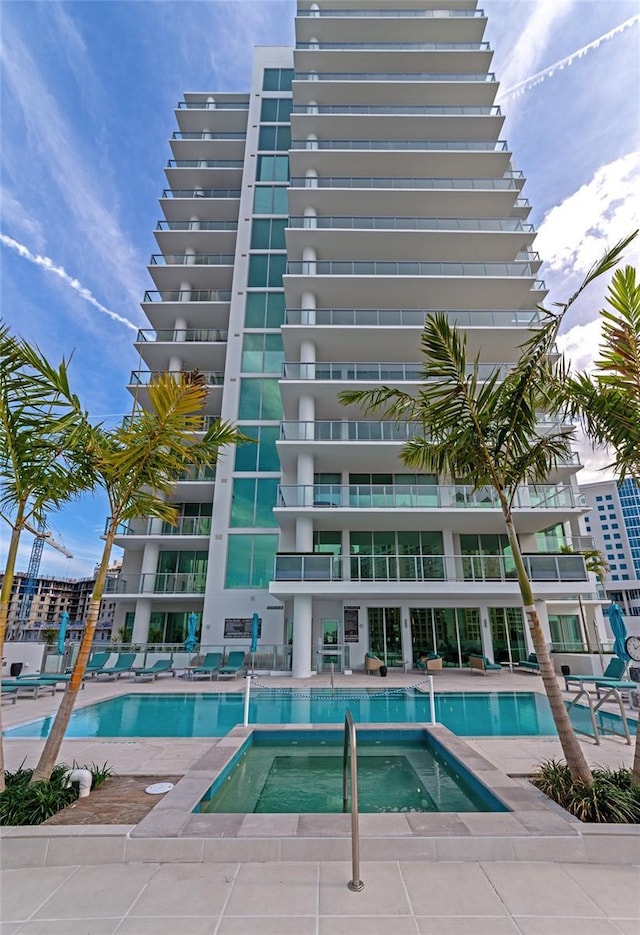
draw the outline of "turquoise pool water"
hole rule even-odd
[[[339,813],[343,811],[343,748],[341,731],[261,731],[253,734],[196,808],[196,812],[231,813]],[[422,731],[362,730],[358,731],[358,785],[359,811],[368,813],[401,812],[469,812],[506,811],[504,805]]]
[[[243,693],[179,694],[127,694],[76,710],[71,717],[67,736],[75,738],[102,737],[222,737],[243,720]],[[356,723],[405,723],[430,722],[429,697],[415,690],[359,693],[318,691],[294,693],[281,690],[252,692],[249,723],[272,724],[342,724],[346,709],[350,709]],[[556,734],[546,695],[510,692],[469,693],[441,693],[436,695],[436,719],[460,736],[531,736]],[[52,721],[49,717],[7,730],[6,737],[42,738],[48,735]],[[605,714],[601,716],[601,727],[619,732],[619,718]]]

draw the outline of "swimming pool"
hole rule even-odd
[[[199,813],[343,813],[343,733],[335,730],[261,730],[252,733],[194,810]],[[367,813],[406,812],[470,812],[507,811],[507,807],[424,730],[361,728],[357,734],[359,812]]]
[[[66,737],[74,738],[107,737],[221,737],[243,721],[243,693],[177,694],[126,694],[73,711]],[[350,710],[356,723],[429,723],[429,696],[415,690],[358,692],[313,690],[303,693],[280,689],[252,692],[249,719],[252,724],[343,724],[346,709]],[[459,736],[529,736],[552,735],[556,733],[546,696],[532,692],[443,692],[435,696],[437,720]],[[40,738],[48,735],[53,718],[47,717],[5,731],[5,737]],[[602,713],[600,722],[604,732],[610,729],[619,734],[619,717]]]

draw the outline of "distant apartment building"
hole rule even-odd
[[[484,36],[487,19],[474,0],[298,0],[294,48],[256,48],[250,89],[241,94],[211,90],[185,93],[178,105],[150,272],[153,285],[141,305],[149,321],[136,340],[143,368],[131,374],[129,389],[144,406],[148,383],[157,372],[199,371],[208,383],[207,417],[229,419],[256,442],[225,453],[215,471],[186,474],[175,487],[176,526],[141,518],[122,527],[117,543],[125,549],[121,576],[111,583],[118,606],[116,626],[125,626],[135,641],[183,641],[189,616],[197,614],[201,645],[248,645],[250,618],[260,616],[260,643],[282,648],[294,676],[307,676],[327,658],[361,668],[368,650],[381,655],[389,666],[401,666],[432,649],[452,665],[466,665],[471,651],[502,660],[523,658],[532,650],[499,502],[491,489],[474,490],[467,481],[406,470],[400,452],[417,427],[382,419],[339,404],[340,390],[391,385],[416,393],[421,375],[420,337],[427,313],[440,310],[463,332],[483,376],[509,366],[541,319],[537,307],[546,296],[522,174],[502,133],[505,116],[495,102],[499,86],[491,67],[492,51]],[[601,609],[580,548],[580,520],[585,508],[575,481],[580,461],[574,453],[541,484],[522,485],[513,513],[549,642],[574,644],[581,602],[598,616]],[[540,412],[540,433],[559,427]]]
[[[595,546],[609,566],[604,582],[607,597],[618,602],[626,616],[640,617],[640,487],[633,479],[627,478],[623,482],[607,481],[581,485],[580,489],[591,509],[584,519],[585,531],[593,537]]]

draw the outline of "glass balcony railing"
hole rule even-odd
[[[195,482],[211,482],[215,481],[216,471],[214,466],[203,466],[199,467],[191,466],[179,474],[177,478],[177,482],[184,482],[188,483]]]
[[[517,191],[520,187],[515,177],[499,178],[409,178],[387,177],[295,177],[290,180],[291,189],[301,188],[384,189],[443,190]]]
[[[152,519],[145,521],[134,521],[120,524],[117,531],[117,536],[209,536],[211,532],[211,516],[181,516],[174,527],[157,519]]]
[[[420,151],[466,151],[505,152],[509,151],[508,143],[503,140],[494,141],[488,140],[454,140],[450,141],[442,140],[357,140],[309,140],[291,140],[291,150],[386,150],[399,151],[403,150]]]
[[[156,226],[156,230],[161,231],[237,231],[237,221],[233,220],[191,220],[175,221],[159,220]]]
[[[537,257],[532,257],[531,262],[493,263],[441,263],[410,261],[293,261],[288,263],[286,271],[288,275],[331,276],[403,276],[424,277],[428,276],[475,277],[532,277],[536,274],[530,263],[537,262]]]
[[[392,509],[396,510],[433,509],[484,509],[501,510],[501,505],[496,491],[489,487],[475,489],[470,485],[411,484],[407,485],[345,485],[321,484],[317,485],[281,485],[278,490],[278,508]],[[557,510],[580,506],[581,496],[565,485],[530,485],[517,489],[513,504],[514,509],[544,509]]]
[[[191,254],[173,255],[155,254],[150,256],[150,265],[156,266],[179,265],[189,265],[193,266],[204,265],[210,266],[219,265],[233,265],[235,258],[233,254]]]
[[[361,555],[339,556],[324,554],[281,553],[276,555],[274,566],[274,581],[304,581],[399,582],[512,582],[517,587],[517,575],[511,557],[482,555]],[[543,556],[536,554],[527,554],[522,557],[531,582],[565,582],[588,581],[588,576],[582,556],[565,555]]]
[[[295,51],[338,51],[342,50],[367,52],[372,51],[442,51],[446,52],[459,51],[490,52],[491,48],[489,42],[400,42],[394,43],[374,41],[366,42],[351,42],[336,43],[313,41],[309,42],[297,42]]]
[[[323,17],[334,18],[432,18],[436,19],[459,18],[485,18],[484,10],[467,9],[453,10],[446,9],[438,10],[388,9],[358,9],[354,10],[325,8],[321,10],[316,8],[307,10],[296,10],[296,16],[307,18]]]
[[[502,114],[500,106],[466,105],[401,105],[397,104],[385,105],[331,105],[304,104],[292,106],[292,115],[392,115],[457,116],[497,116]]]
[[[249,101],[188,101],[178,101],[177,109],[182,110],[211,110],[215,111],[228,110],[243,110],[245,111],[249,109]]]
[[[166,199],[187,198],[216,198],[214,199],[230,198],[239,199],[240,195],[240,189],[198,189],[164,189],[161,197]]]
[[[424,380],[422,367],[419,363],[371,362],[316,362],[310,363],[285,361],[282,368],[282,380],[340,381],[365,381],[420,382]],[[502,363],[487,363],[478,366],[478,376],[480,380],[490,379],[497,371],[501,378],[509,371],[509,365]]]
[[[169,159],[167,165],[168,168],[225,168],[242,169],[243,165],[243,160],[181,160]]]
[[[107,579],[105,590],[110,593],[155,594],[204,594],[206,583],[206,571],[198,573],[160,573],[138,574],[131,575],[127,574]]]
[[[446,72],[442,73],[428,72],[365,72],[297,72],[294,76],[294,81],[333,81],[366,82],[377,81],[392,82],[396,81],[409,82],[460,82],[483,83],[496,83],[496,77],[494,73],[458,73]]]
[[[231,290],[215,290],[207,289],[205,290],[190,289],[186,290],[171,290],[165,291],[149,290],[145,292],[143,302],[229,302],[231,298]]]
[[[337,442],[350,441],[387,441],[404,443],[414,436],[422,432],[422,427],[416,423],[406,422],[389,422],[368,420],[364,421],[334,421],[301,422],[283,421],[280,426],[280,439],[284,441],[333,441]]]
[[[166,373],[179,373],[183,371],[162,371],[136,370],[131,372],[130,385],[147,385],[156,377]],[[198,370],[198,375],[204,379],[207,386],[222,386],[224,379],[224,371],[202,371]]]
[[[328,229],[337,230],[341,229],[368,230],[404,230],[445,231],[519,232],[534,233],[534,226],[518,218],[435,218],[392,216],[377,217],[371,216],[311,216],[297,217],[289,217],[289,229]]]
[[[208,131],[192,132],[173,131],[171,139],[176,140],[246,140],[246,132],[232,132],[228,131],[222,132],[212,132]]]
[[[285,313],[285,325],[316,326],[411,327],[423,327],[427,315],[435,313],[435,310],[411,309],[287,309]],[[542,321],[542,313],[537,309],[529,310],[436,310],[441,314],[445,314],[451,323],[461,327],[530,327]]]
[[[226,342],[228,338],[228,331],[219,329],[139,329],[136,341],[143,343],[165,342],[169,343],[184,342],[211,343]]]

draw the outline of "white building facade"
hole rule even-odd
[[[199,369],[210,384],[207,414],[232,420],[257,442],[224,455],[214,474],[185,478],[174,491],[181,517],[176,528],[141,522],[122,530],[123,568],[116,590],[120,618],[136,641],[182,641],[188,613],[198,613],[202,646],[243,645],[254,613],[261,619],[260,647],[273,646],[274,665],[305,677],[330,660],[344,668],[361,667],[367,650],[382,655],[389,666],[403,666],[433,649],[450,665],[465,665],[470,651],[514,662],[530,651],[518,588],[497,498],[460,481],[407,471],[399,457],[413,426],[380,421],[339,403],[340,390],[388,385],[417,389],[422,325],[428,311],[444,311],[462,330],[488,372],[509,365],[539,318],[535,306],[545,298],[522,176],[502,135],[503,116],[494,103],[498,89],[484,35],[486,19],[473,0],[331,0],[321,4],[298,0],[295,48],[256,48],[250,94],[190,93],[179,106],[157,237],[159,252],[148,267],[155,286],[142,303],[151,327],[140,332],[136,346],[147,368],[132,375],[131,388],[142,402],[152,372]],[[544,485],[523,487],[517,500],[516,524],[550,642],[557,621],[584,606],[599,607],[581,554],[580,519],[585,510],[576,485],[577,455],[558,468]]]

